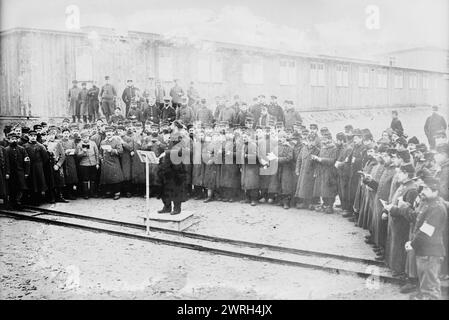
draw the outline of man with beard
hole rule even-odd
[[[156,102],[155,97],[151,96],[149,97],[148,98],[148,106],[144,109],[143,114],[143,122],[148,121],[152,122],[154,124],[159,124],[160,120],[160,115],[161,111],[160,110],[155,103]]]
[[[120,199],[120,194],[121,184],[123,180],[123,174],[120,163],[120,157],[123,152],[123,148],[121,142],[114,135],[113,127],[108,126],[105,130],[106,134],[106,138],[101,142],[100,147],[101,170],[100,185],[105,186],[105,197],[112,194],[115,200]]]
[[[21,207],[23,194],[28,188],[26,180],[29,176],[30,170],[30,159],[25,148],[17,144],[20,137],[14,132],[8,134],[9,145],[5,149],[6,161],[10,164],[6,168],[5,177],[8,182],[8,188],[11,205]]]
[[[415,172],[414,168],[412,164],[405,164],[401,165],[397,174],[397,181],[400,185],[394,194],[389,205],[385,209],[383,215],[388,214],[388,225],[386,255],[386,263],[393,272],[393,276],[400,276],[404,275],[406,263],[406,253],[404,249],[404,245],[408,241],[410,224],[412,221],[406,214],[406,210],[409,208],[413,208],[415,200],[418,195],[417,185],[413,179]]]
[[[172,133],[168,147],[165,151],[164,157],[160,160],[160,164],[158,173],[161,180],[162,188],[162,200],[164,207],[157,213],[169,213],[172,215],[176,215],[181,213],[181,203],[187,200],[185,183],[186,179],[186,170],[183,161],[183,154],[186,150],[183,150],[183,139],[188,138],[183,136],[184,126],[181,122],[176,120],[171,124]]]
[[[363,153],[366,148],[363,143],[362,137],[362,133],[360,129],[355,129],[353,132],[353,140],[352,151],[349,157],[350,168],[349,185],[349,194],[348,213],[344,214],[343,217],[350,218],[350,221],[355,222],[359,218],[354,216],[354,205],[356,193],[358,186],[360,182],[360,175],[358,172],[362,170],[363,157]]]
[[[296,189],[295,197],[302,199],[302,203],[296,208],[301,209],[315,209],[312,204],[313,198],[313,192],[315,181],[315,169],[318,163],[312,159],[313,154],[315,157],[319,154],[321,145],[316,133],[318,129],[316,125],[311,126],[314,130],[309,134],[306,141],[305,141],[297,160],[295,172],[297,176],[299,176]]]
[[[322,197],[323,202],[322,210],[327,214],[333,213],[333,208],[335,197],[337,194],[337,173],[334,165],[337,158],[337,149],[332,140],[332,135],[329,133],[324,133],[321,140],[321,147],[318,155],[312,154],[311,159],[316,162],[315,172],[314,175],[316,176],[313,193],[316,198]]]
[[[99,152],[98,148],[95,142],[89,139],[89,133],[86,129],[81,132],[81,140],[76,146],[76,155],[79,159],[79,174],[82,185],[83,196],[85,200],[92,196],[97,197],[96,190],[96,186],[98,171],[100,167]]]
[[[37,132],[33,130],[29,132],[29,142],[24,145],[25,148],[30,158],[31,167],[30,170],[30,180],[29,178],[31,192],[32,202],[35,204],[39,204],[48,188],[44,172],[44,164],[49,161],[48,157],[48,153],[43,145],[37,142]]]
[[[44,164],[44,168],[47,184],[49,189],[48,192],[48,196],[50,200],[50,203],[59,202],[66,203],[70,202],[63,198],[62,190],[63,190],[65,186],[65,180],[63,168],[63,165],[66,159],[64,150],[60,140],[56,139],[57,132],[56,128],[51,128],[48,132],[48,134],[42,134],[43,144],[47,150],[48,154],[48,163]]]
[[[384,169],[379,180],[375,180],[370,177],[365,177],[367,185],[377,193],[374,199],[374,206],[372,226],[373,234],[373,239],[375,246],[377,256],[374,260],[380,261],[384,261],[385,257],[385,249],[387,237],[387,222],[382,219],[383,206],[380,200],[388,202],[389,198],[392,181],[396,171],[396,167],[392,162],[392,157],[396,155],[397,151],[391,148],[381,153],[384,164]]]

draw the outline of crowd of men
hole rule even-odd
[[[31,128],[18,124],[11,124],[4,129],[5,137],[0,146],[0,195],[6,205],[20,207],[25,203],[36,204],[102,196],[117,200],[123,194],[127,197],[144,195],[147,177],[150,185],[150,195],[162,199],[163,207],[158,213],[177,214],[181,213],[181,203],[191,198],[208,202],[215,201],[278,205],[286,209],[293,207],[332,214],[339,206],[344,217],[370,232],[365,241],[372,245],[379,261],[384,261],[394,274],[407,280],[402,292],[419,291],[413,296],[418,299],[441,298],[439,277],[447,277],[448,265],[449,151],[446,122],[435,107],[425,126],[428,145],[414,137],[408,138],[395,110],[391,124],[377,140],[369,129],[358,129],[349,124],[335,136],[326,128],[313,123],[306,126],[289,99],[282,108],[273,94],[269,103],[262,94],[249,106],[237,96],[232,99],[217,96],[215,113],[191,85],[187,93],[176,83],[168,96],[157,82],[156,90],[139,95],[129,80],[122,97],[126,105],[126,118],[114,102],[116,91],[108,82],[103,88],[71,90],[68,99],[73,102],[74,116],[57,125],[37,124]],[[148,173],[138,151],[152,151],[159,161],[150,163]],[[98,118],[100,104],[104,117]],[[95,106],[91,107],[91,99],[95,99]]]

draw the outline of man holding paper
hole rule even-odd
[[[439,276],[441,264],[445,255],[445,249],[443,239],[443,233],[447,219],[447,215],[446,208],[443,201],[439,196],[439,180],[432,177],[424,178],[424,185],[421,194],[423,205],[418,208],[416,222],[412,238],[405,245],[406,251],[415,251],[417,266],[417,271],[419,282],[419,294],[411,298],[421,300],[432,300],[441,298],[441,292]]]

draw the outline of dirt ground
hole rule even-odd
[[[221,256],[178,248],[152,244],[105,235],[24,221],[18,221],[2,217],[0,221],[0,274],[1,280],[0,299],[226,299],[230,300],[239,299],[404,299],[408,297],[399,293],[397,286],[389,284],[368,285],[364,279],[345,275],[336,275],[321,271],[276,265]]]

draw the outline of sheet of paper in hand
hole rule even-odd
[[[435,230],[435,227],[431,225],[426,222],[424,222],[422,226],[418,229],[430,237],[432,237],[433,234]]]
[[[137,153],[141,162],[145,163],[146,161],[146,159],[148,159],[150,164],[157,164],[159,163],[159,159],[158,158],[153,151],[149,151],[137,150]]]
[[[270,162],[271,161],[278,159],[278,158],[275,154],[271,153],[268,153],[267,158]]]
[[[102,145],[101,148],[102,149],[105,151],[109,151],[113,149],[112,148],[110,145]]]
[[[65,150],[68,152],[68,155],[74,155],[75,153],[75,149],[69,149]]]

